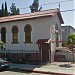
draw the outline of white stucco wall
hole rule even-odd
[[[38,47],[36,43],[38,39],[47,39],[51,38],[50,30],[51,26],[57,24],[58,26],[59,31],[61,27],[60,22],[58,16],[53,16],[55,17],[48,17],[33,19],[27,20],[17,21],[2,23],[0,23],[0,29],[2,27],[6,27],[6,49],[9,50],[38,50]],[[32,28],[31,36],[31,40],[33,40],[31,42],[33,43],[24,43],[25,41],[25,35],[24,28],[26,24],[30,24]],[[18,40],[19,44],[11,44],[12,42],[12,30],[11,30],[14,25],[16,25],[17,26],[19,30],[18,35]],[[52,50],[54,46],[55,47],[54,45],[52,48]],[[55,43],[54,44],[55,46]]]

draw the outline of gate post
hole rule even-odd
[[[41,63],[42,61],[42,49],[40,50],[41,52]]]

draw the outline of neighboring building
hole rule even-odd
[[[61,26],[62,36],[62,41],[63,47],[56,47],[55,57],[55,61],[64,61],[65,63],[65,61],[69,62],[67,61],[71,62],[75,61],[74,57],[75,59],[75,55],[73,55],[72,51],[69,50],[69,48],[63,46],[67,43],[68,37],[68,35],[71,34],[75,34],[75,29],[71,26]]]
[[[71,34],[75,34],[75,29],[71,26],[63,26],[61,27],[62,31],[62,37],[63,45],[66,44],[66,43],[68,39],[68,35]]]
[[[42,62],[43,60],[43,62],[54,61],[54,57],[55,49],[57,46],[62,46],[61,31],[60,33],[61,28],[61,24],[63,24],[64,23],[59,10],[57,9],[49,9],[51,10],[47,10],[31,13],[25,14],[12,16],[4,17],[0,18],[0,29],[1,39],[4,43],[5,41],[4,49],[6,49],[5,51],[1,50],[0,53],[1,53],[0,56],[2,57],[6,57],[3,55],[7,55],[6,56],[9,60],[13,60],[17,61],[15,60],[26,61],[38,61]]]

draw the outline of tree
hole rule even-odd
[[[69,34],[68,37],[68,42],[67,40],[68,45],[72,45],[70,44],[74,45],[75,43],[75,34]]]
[[[7,4],[5,1],[5,16],[8,16]]]
[[[18,7],[16,12],[17,12],[18,15],[20,12],[19,8]]]
[[[4,9],[4,4],[2,2],[2,9],[0,11],[0,17],[8,16],[7,4],[5,1],[5,7]]]
[[[71,48],[73,55],[73,63],[74,61],[74,52],[75,40],[75,34],[69,34],[68,36],[68,40],[67,43],[70,50]]]
[[[2,41],[0,41],[0,49],[3,49],[4,42]]]
[[[5,12],[4,8],[4,4],[2,2],[2,18],[4,16]]]
[[[9,14],[14,15],[20,14],[19,8],[16,8],[15,3],[12,3],[11,7],[10,8],[11,13]]]
[[[30,5],[30,10],[31,10],[31,12],[37,12],[37,11],[41,11],[42,7],[39,8],[39,0],[34,0],[34,2],[32,3],[32,5]],[[38,8],[39,8],[39,9]]]
[[[16,15],[16,8],[15,3],[12,3],[11,8],[10,6],[11,15]]]
[[[4,4],[2,2],[2,7],[0,11],[0,17],[2,17],[7,16],[20,14],[20,12],[19,8],[16,8],[15,3],[12,3],[11,7],[10,8],[10,12],[8,12],[7,7],[7,3],[5,1],[5,7],[4,9]]]

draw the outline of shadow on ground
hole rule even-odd
[[[34,68],[39,68],[44,65],[48,63],[46,62],[41,62],[43,63],[39,62],[34,62],[30,63],[24,63],[26,64],[18,63],[13,63],[11,64],[10,62],[10,67],[11,65],[13,66],[9,68],[9,71],[17,72],[26,73],[32,73],[31,69],[32,70],[36,69]],[[26,67],[24,68],[29,70],[23,70],[25,71],[21,70],[18,66],[21,65],[21,68],[24,67],[22,68]],[[16,68],[16,66],[17,66],[17,67]]]
[[[59,65],[59,67],[71,68],[73,66],[70,64],[62,64],[64,65]]]

